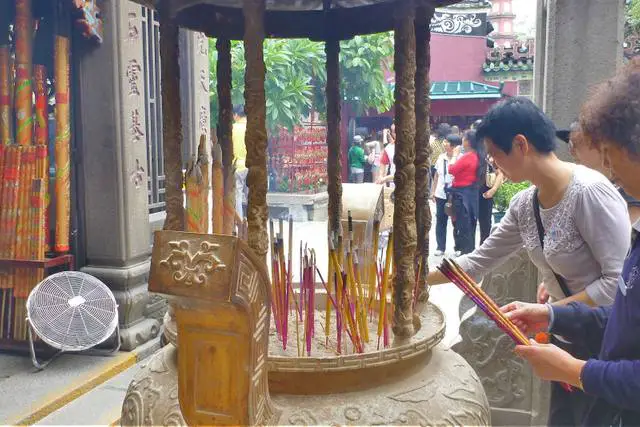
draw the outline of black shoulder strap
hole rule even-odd
[[[540,208],[538,196],[538,189],[536,188],[534,192],[533,201],[534,214],[536,222],[538,235],[542,249],[544,253],[544,229],[541,218],[540,213]],[[565,279],[554,271],[552,270],[557,281],[566,297],[570,297],[572,294],[568,287]]]

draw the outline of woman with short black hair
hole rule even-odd
[[[481,246],[471,253],[457,259],[459,265],[471,276],[478,280],[501,265],[524,246],[533,262],[537,267],[553,303],[562,305],[577,301],[592,305],[609,305],[613,302],[626,251],[620,242],[628,241],[630,226],[625,201],[607,178],[598,172],[583,166],[561,161],[554,153],[556,141],[556,129],[552,122],[530,99],[515,96],[493,106],[477,129],[477,137],[484,140],[488,153],[507,178],[515,182],[530,181],[534,185],[514,196],[504,217]],[[558,384],[553,383],[549,423],[553,425],[577,425],[591,398],[578,391],[569,394]],[[574,355],[585,357],[584,348],[561,337],[553,339]],[[431,285],[449,282],[444,276],[436,270],[429,273],[428,281]]]
[[[577,358],[554,345],[537,344],[517,347],[516,352],[529,361],[537,375],[548,380],[565,382],[593,397],[583,418],[572,424],[614,426],[640,426],[640,342],[638,335],[640,324],[640,222],[636,220],[629,250],[621,274],[616,282],[616,296],[613,306],[592,308],[582,303],[574,302],[565,307],[537,304],[511,303],[502,309],[525,333],[535,333],[548,330],[585,345],[590,351],[586,357]],[[612,179],[633,197],[640,199],[640,105],[640,59],[627,65],[617,76],[601,86],[583,108],[580,121],[585,143],[597,148],[602,154],[604,168],[608,170]],[[628,239],[614,240],[619,248],[626,250]]]

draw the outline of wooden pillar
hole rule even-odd
[[[419,271],[417,286],[418,295],[421,301],[427,301],[429,297],[426,280],[428,271],[429,241],[429,233],[432,221],[431,212],[429,205],[430,161],[431,150],[430,145],[430,83],[429,79],[430,61],[430,32],[429,25],[434,12],[432,8],[421,7],[416,10],[415,28],[416,42],[416,75],[415,79],[416,97],[415,104],[416,124],[415,148],[416,152],[415,163],[415,188],[417,243],[416,260],[415,264]]]
[[[265,90],[264,85],[266,72],[263,53],[265,0],[244,0],[243,7],[245,30],[244,38],[246,67],[245,76],[245,109],[247,116],[247,125],[245,139],[247,154],[246,163],[248,168],[247,185],[249,190],[248,195],[248,244],[265,263],[268,246],[267,222],[268,218],[267,195],[267,157],[266,108]]]
[[[217,132],[218,140],[222,150],[222,159],[225,175],[231,170],[233,159],[232,134],[233,118],[233,108],[231,95],[232,87],[232,71],[231,42],[227,39],[218,38],[216,42],[217,55],[218,55],[216,75],[217,75],[217,90],[219,107]]]
[[[413,335],[412,293],[415,282],[415,271],[414,264],[416,247],[415,188],[415,142],[416,132],[415,87],[416,63],[415,9],[413,0],[406,0],[398,4],[395,14],[395,49],[394,66],[396,74],[395,101],[396,142],[394,160],[396,168],[395,177],[395,196],[393,221],[394,241],[394,248],[393,252],[395,272],[393,294],[394,305],[393,330],[396,337],[408,337]]]
[[[327,77],[326,88],[327,118],[327,134],[328,156],[327,162],[328,182],[328,205],[329,233],[341,233],[342,197],[342,153],[340,133],[341,111],[340,80],[339,58],[340,46],[338,39],[329,39],[325,44]]]
[[[163,150],[165,177],[166,218],[163,229],[178,231],[184,230],[185,213],[184,208],[182,161],[182,126],[180,96],[179,38],[179,27],[170,18],[168,3],[166,0],[158,6],[160,25],[160,34],[161,79],[163,120]]]

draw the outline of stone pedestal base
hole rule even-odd
[[[81,271],[96,277],[107,285],[112,291],[118,305],[119,320],[122,350],[130,351],[158,336],[160,330],[162,313],[150,313],[151,309],[161,310],[166,306],[157,300],[151,301],[148,291],[148,275],[150,263],[145,261],[124,268],[97,266],[85,266]]]

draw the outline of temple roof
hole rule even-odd
[[[377,33],[392,30],[394,26],[394,11],[399,3],[407,0],[331,0],[328,12],[323,12],[323,0],[266,0],[265,30],[268,38],[309,38],[315,40],[323,40],[329,38],[347,39],[356,35]],[[211,37],[223,37],[231,39],[242,39],[244,32],[244,21],[242,13],[242,0],[166,0],[169,4],[169,9],[172,16],[180,26],[204,33]],[[460,2],[460,0],[416,0],[416,3],[434,7],[448,6]],[[159,0],[133,0],[148,7],[154,7]]]
[[[432,83],[430,93],[431,100],[444,100],[467,99],[496,99],[502,97],[502,85],[498,86],[494,86],[482,83],[471,81],[438,81]]]

